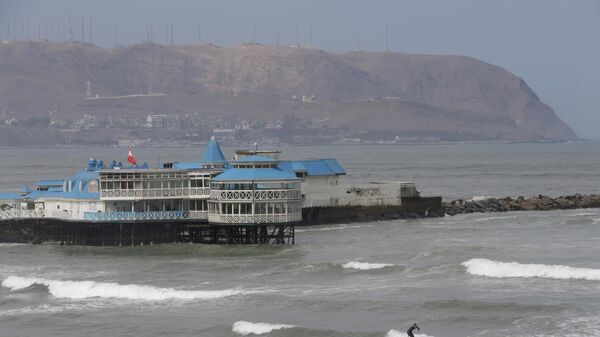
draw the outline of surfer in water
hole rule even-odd
[[[413,331],[415,330],[415,329],[420,331],[420,329],[417,324],[418,323],[414,323],[407,331],[407,335],[410,337],[414,337]]]

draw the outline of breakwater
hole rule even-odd
[[[511,197],[499,198],[483,198],[467,200],[460,199],[447,202],[442,202],[441,209],[437,211],[430,212],[430,215],[435,216],[466,214],[471,213],[502,212],[514,211],[575,209],[588,208],[600,208],[600,194],[594,194],[584,195],[579,193],[572,195],[562,196],[554,198],[543,195],[539,195],[527,198],[520,196],[515,198]]]

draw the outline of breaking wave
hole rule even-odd
[[[558,265],[528,264],[522,264],[515,262],[502,262],[479,258],[475,258],[462,263],[468,274],[499,278],[537,278],[560,279],[579,279],[596,281],[600,281],[600,269],[578,268],[568,266]]]
[[[41,285],[47,287],[50,294],[55,297],[60,298],[74,299],[97,298],[111,298],[137,300],[159,301],[172,299],[179,300],[210,299],[214,299],[244,294],[257,293],[254,291],[246,291],[234,289],[218,290],[200,290],[194,291],[178,290],[171,288],[163,288],[152,286],[131,284],[129,285],[122,285],[115,283],[88,281],[69,281],[51,280],[39,278],[30,278],[15,276],[10,276],[0,283],[4,287],[13,290],[18,290],[27,288],[34,285]]]
[[[469,201],[473,202],[474,201],[482,201],[494,198],[495,197],[487,196],[473,196],[472,198],[467,201]]]
[[[343,268],[347,269],[368,270],[381,269],[387,267],[394,266],[393,264],[379,263],[374,263],[358,262],[352,261],[342,265]]]
[[[406,332],[401,332],[397,330],[393,329],[392,329],[387,332],[386,337],[405,337],[407,336]],[[429,336],[425,334],[415,334],[415,337],[432,337],[434,336]]]
[[[480,218],[473,221],[477,222],[480,222],[496,220],[500,220],[511,219],[516,218],[516,216],[497,216],[495,217],[488,217]]]
[[[269,333],[275,330],[294,328],[296,326],[284,324],[255,323],[244,321],[238,321],[233,324],[232,332],[242,335],[247,335],[252,334],[259,335]]]

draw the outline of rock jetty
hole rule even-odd
[[[600,208],[600,194],[595,194],[583,195],[578,193],[573,195],[563,196],[555,198],[543,195],[539,195],[528,198],[521,196],[514,198],[510,197],[500,198],[489,198],[478,200],[466,200],[460,199],[442,203],[441,213],[445,215],[453,215],[473,213],[498,212],[535,210],[554,210],[569,209],[592,208]]]

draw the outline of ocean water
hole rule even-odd
[[[422,327],[421,336],[600,336],[600,209],[462,215],[444,218],[343,224],[297,228],[296,246],[220,246],[177,244],[119,248],[0,244],[0,336],[374,336],[401,337],[414,321]],[[476,144],[462,145],[283,147],[285,158],[314,157],[336,157],[348,170],[347,182],[383,180],[415,181],[424,195],[441,195],[447,199],[513,195],[597,193],[600,170],[600,143],[573,144]],[[26,149],[0,148],[0,190],[12,190],[41,178],[60,178],[85,165],[88,157],[125,159],[126,149],[109,148],[75,149]],[[139,161],[193,160],[201,157],[202,148],[142,149],[135,151]]]

